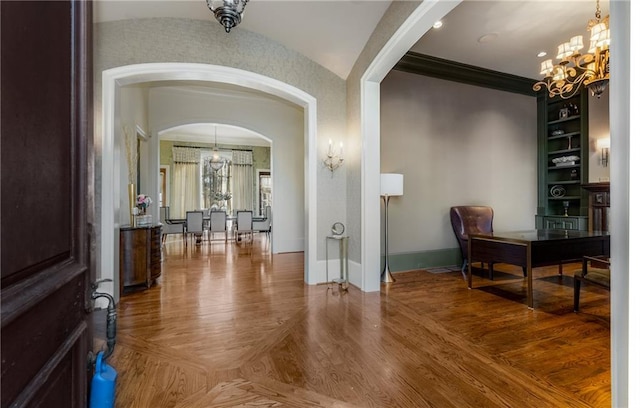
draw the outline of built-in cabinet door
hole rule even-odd
[[[539,229],[549,229],[572,230],[586,230],[587,224],[587,217],[550,217],[546,216],[540,218],[542,225],[537,225],[536,228]]]
[[[92,278],[90,250],[93,246],[91,223],[93,196],[88,187],[91,150],[92,111],[91,3],[87,1],[1,1],[0,5],[1,23],[1,212],[1,407],[86,407],[90,368],[87,362],[92,341],[90,289]]]

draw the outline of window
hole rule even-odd
[[[230,178],[231,152],[212,150],[203,150],[201,153],[201,201],[201,208],[213,208],[222,209],[226,211],[232,209]]]

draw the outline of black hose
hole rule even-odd
[[[104,293],[95,292],[91,295],[94,300],[100,297],[108,298],[107,319],[106,331],[107,341],[107,349],[104,353],[103,358],[104,362],[112,354],[115,347],[116,341],[117,325],[116,323],[117,315],[114,298],[110,294]]]

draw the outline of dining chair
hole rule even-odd
[[[237,219],[236,224],[235,235],[236,243],[242,242],[242,237],[249,238],[247,239],[252,240],[253,230],[252,226],[253,214],[252,210],[242,210],[237,212]]]
[[[196,243],[202,238],[203,230],[203,224],[204,216],[203,212],[199,210],[193,211],[186,211],[186,224],[185,235],[191,235],[191,239],[196,238]],[[187,246],[187,241],[185,238],[185,246]]]
[[[265,217],[263,220],[253,221],[252,226],[254,232],[264,232],[267,238],[270,238],[271,228],[272,223],[271,220],[271,207],[266,205],[265,210]]]
[[[162,243],[166,242],[166,236],[170,234],[179,234],[183,235],[184,240],[184,222],[175,223],[171,223],[169,218],[170,210],[168,206],[164,206],[160,208],[160,219],[161,225]]]
[[[209,213],[210,221],[209,219],[210,236],[210,240],[215,240],[215,233],[223,233],[225,243],[227,240],[227,221],[226,212],[221,210],[214,210]],[[220,238],[216,240],[223,240]]]
[[[210,207],[206,209],[203,210],[204,218],[203,225],[203,229],[205,230],[209,240],[211,240],[211,212],[219,210],[218,206],[214,204]]]

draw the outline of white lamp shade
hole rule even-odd
[[[571,46],[569,42],[565,42],[567,43],[563,43],[558,46],[558,50],[557,59],[563,60],[564,59],[572,55],[573,51],[571,50]]]
[[[601,149],[610,148],[610,138],[603,138],[601,139],[597,139],[596,144],[597,148]]]
[[[551,59],[547,59],[541,63],[541,69],[540,74],[545,76],[550,76],[553,71],[553,64]]]
[[[571,51],[576,52],[584,48],[582,35],[578,35],[580,36],[575,36],[570,39],[570,47]]]
[[[390,196],[403,196],[403,174],[384,173],[380,175],[380,195],[383,196],[387,195]]]

